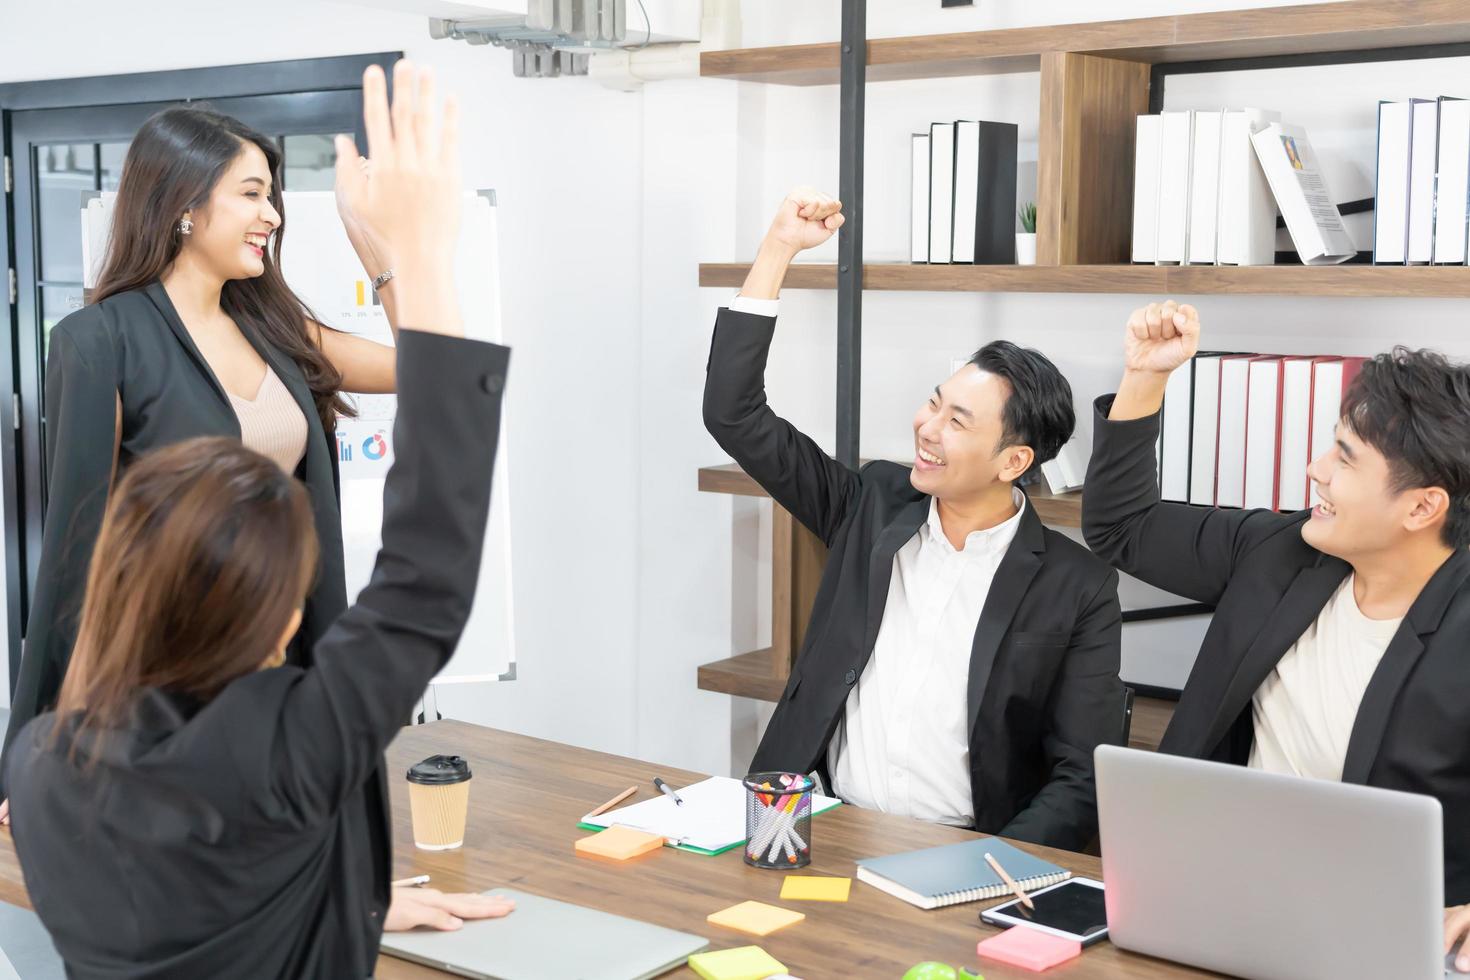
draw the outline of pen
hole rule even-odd
[[[985,859],[1017,897],[1025,907],[1034,911],[1035,907],[1032,901],[1015,881],[989,852],[985,852]]]
[[[655,777],[652,782],[658,790],[669,797],[679,806],[683,806],[683,801],[674,790],[671,789],[661,778]]]
[[[393,881],[390,887],[407,887],[427,884],[431,880],[429,874],[423,874]]]

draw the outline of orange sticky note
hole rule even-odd
[[[727,927],[762,937],[803,920],[805,914],[753,901],[748,901],[707,916],[707,920],[710,924]]]
[[[613,826],[590,836],[577,840],[574,846],[577,854],[621,861],[647,854],[663,846],[665,839],[659,836],[620,826]]]
[[[781,900],[796,900],[838,902],[848,902],[850,893],[851,879],[843,877],[804,876],[790,875],[785,878],[780,896]]]

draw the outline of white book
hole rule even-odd
[[[1413,105],[1411,134],[1408,239],[1407,261],[1411,264],[1429,264],[1433,258],[1435,210],[1435,175],[1437,163],[1438,118],[1439,102],[1431,100],[1412,100]]]
[[[1316,359],[1309,357],[1291,357],[1284,360],[1281,385],[1281,427],[1277,468],[1279,485],[1277,509],[1287,511],[1301,510],[1308,505],[1308,482],[1306,471],[1310,458],[1309,453],[1312,401],[1312,369]]]
[[[1188,261],[1192,264],[1215,264],[1217,257],[1217,238],[1220,185],[1220,156],[1222,111],[1195,111],[1194,118],[1191,163],[1188,241]]]
[[[1161,430],[1160,496],[1164,501],[1187,502],[1190,496],[1190,448],[1193,401],[1193,378],[1195,362],[1191,361],[1173,370],[1168,380],[1165,392]]]
[[[1403,264],[1407,257],[1409,165],[1410,157],[1410,133],[1412,122],[1412,107],[1409,102],[1379,102],[1378,117],[1374,236],[1374,262],[1380,264]]]
[[[1250,266],[1275,264],[1277,204],[1251,142],[1252,135],[1271,123],[1280,121],[1280,112],[1259,109],[1227,110],[1223,115],[1221,129],[1220,179],[1217,262],[1222,265]]]
[[[1436,264],[1465,264],[1467,258],[1467,201],[1470,197],[1470,101],[1442,96],[1440,101],[1435,236],[1433,259]]]
[[[952,259],[955,123],[933,123],[930,132],[930,163],[931,185],[929,221],[930,263],[950,263]]]
[[[959,121],[955,124],[955,153],[952,249],[952,261],[958,263],[975,263],[976,226],[979,180],[980,124],[974,121]]]
[[[929,261],[930,167],[930,135],[926,133],[912,134],[911,209],[911,263],[925,263]]]
[[[1215,505],[1225,507],[1243,507],[1245,499],[1246,432],[1251,355],[1237,355],[1222,358],[1219,401],[1219,427],[1217,451]]]
[[[1059,494],[1079,489],[1084,485],[1088,459],[1075,437],[1062,447],[1057,456],[1042,465],[1042,472],[1051,494]]]
[[[1211,506],[1215,503],[1219,403],[1222,357],[1218,355],[1199,355],[1194,360],[1192,428],[1189,503]]]
[[[1320,358],[1313,368],[1312,416],[1309,458],[1315,459],[1329,450],[1335,442],[1335,431],[1341,415],[1341,402],[1344,393],[1366,359],[1360,357]],[[1321,500],[1314,485],[1309,486],[1309,504],[1314,506]]]
[[[1356,251],[1323,175],[1305,129],[1295,125],[1273,123],[1252,136],[1252,142],[1302,263],[1309,265],[1338,264],[1356,256]]]
[[[1137,117],[1132,244],[1132,262],[1154,263],[1157,254],[1158,206],[1162,121],[1159,115],[1141,115]]]
[[[1243,506],[1249,508],[1277,509],[1283,359],[1279,357],[1260,357],[1249,361],[1245,458],[1245,482]]]
[[[1192,143],[1193,112],[1187,110],[1162,112],[1161,144],[1156,245],[1156,264],[1181,264],[1186,262],[1190,196],[1189,190]]]

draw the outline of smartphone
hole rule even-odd
[[[1028,894],[1035,908],[1029,910],[1017,900],[982,911],[979,918],[986,923],[1003,927],[1022,925],[1064,938],[1076,940],[1086,947],[1106,937],[1108,933],[1103,882],[1084,878],[1074,878]]]

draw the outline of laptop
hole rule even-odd
[[[449,933],[425,930],[383,934],[381,950],[390,955],[477,980],[644,980],[669,971],[709,945],[704,938],[512,889],[502,888],[484,892],[515,900],[516,909],[502,919],[466,921],[461,929]]]
[[[1441,805],[1431,797],[1342,783],[1289,776],[1113,746],[1100,746],[1094,754],[1109,937],[1120,948],[1226,973],[1265,980],[1309,980],[1350,977],[1438,980],[1449,973],[1443,950],[1443,846]]]

